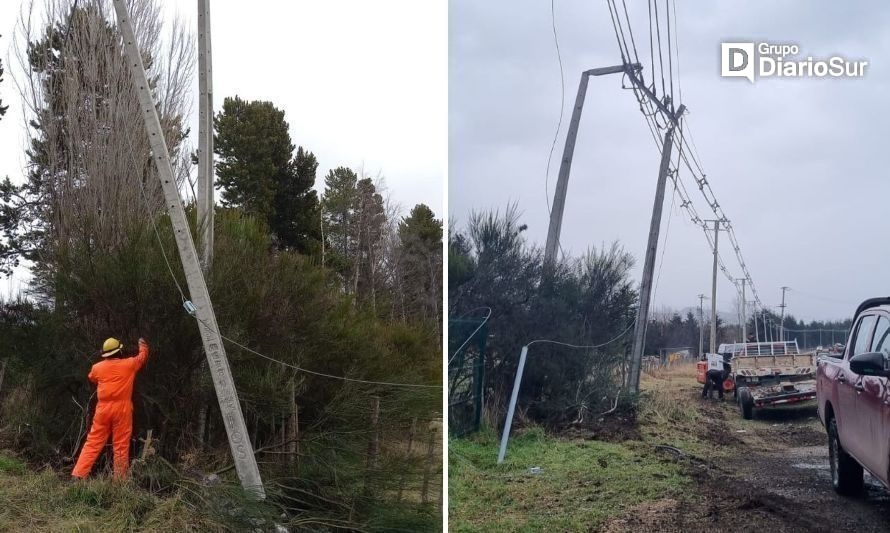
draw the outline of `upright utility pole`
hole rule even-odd
[[[699,294],[698,297],[700,301],[699,310],[699,326],[700,333],[698,355],[700,359],[703,353],[703,330],[704,326],[703,317],[703,300],[707,297],[703,294]]]
[[[752,316],[755,333],[755,341],[759,343],[760,341],[758,324],[757,317],[757,305],[756,300],[753,306]]]
[[[761,307],[761,316],[762,322],[764,329],[764,341],[768,342],[772,342],[772,338],[771,338],[769,329],[769,324],[767,320],[766,310]]]
[[[781,310],[781,315],[779,329],[779,337],[780,342],[785,342],[784,333],[784,317],[786,304],[785,301],[785,293],[790,287],[784,286],[781,287],[782,293],[782,302],[780,306]]]
[[[720,220],[713,220],[714,226],[714,238],[713,257],[712,280],[711,311],[710,338],[710,353],[716,353],[717,323],[716,298],[717,288],[718,250],[718,240],[720,228]]]
[[[640,291],[640,302],[634,330],[633,347],[629,380],[629,389],[632,394],[638,392],[641,367],[648,321],[648,315],[654,271],[664,200],[666,181],[670,168],[674,129],[680,116],[684,113],[685,108],[682,104],[675,114],[668,114],[672,122],[665,133],[662,151],[662,155],[653,207]]]
[[[742,342],[747,344],[747,320],[746,297],[746,278],[741,278],[741,311],[742,333]]]
[[[545,250],[545,263],[551,263],[555,260],[558,249],[567,191],[568,182],[579,125],[580,119],[587,90],[589,77],[625,72],[628,67],[622,64],[610,67],[593,69],[582,72],[574,107],[566,137],[563,155],[561,162],[551,211]],[[642,67],[638,64],[629,65],[630,69],[638,70]]]
[[[214,151],[213,143],[212,57],[209,0],[197,0],[198,7],[199,73],[199,122],[197,200],[197,216],[201,265],[204,275],[208,275],[212,264],[214,227],[214,178],[215,172],[213,155]]]
[[[132,80],[137,92],[151,149],[163,190],[167,211],[171,221],[199,329],[221,410],[224,424],[235,463],[236,470],[243,487],[260,499],[265,498],[265,493],[235,387],[212,305],[182,204],[156,108],[153,100],[133,29],[128,16],[125,0],[113,0],[120,30],[123,38],[125,55],[131,71]]]

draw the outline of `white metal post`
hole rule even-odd
[[[514,381],[514,385],[512,390],[511,397],[505,422],[502,434],[497,463],[499,464],[503,462],[505,456],[510,430],[511,428],[520,386],[528,351],[528,345],[522,346],[519,363]]]

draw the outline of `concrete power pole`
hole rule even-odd
[[[646,329],[648,324],[648,314],[652,285],[663,207],[666,182],[670,167],[674,128],[685,107],[681,105],[675,114],[667,116],[673,117],[673,123],[665,133],[660,166],[645,258],[640,291],[640,302],[634,330],[633,347],[629,380],[629,390],[633,394],[639,391],[639,382],[643,353],[645,346]]]
[[[716,297],[717,287],[718,251],[718,240],[720,228],[720,220],[714,220],[714,242],[713,257],[712,280],[711,311],[710,338],[710,353],[716,353],[717,325]]]
[[[742,342],[746,344],[748,340],[747,333],[747,320],[746,297],[746,278],[741,278],[741,306],[742,338]]]
[[[198,0],[199,80],[199,119],[197,205],[197,218],[200,247],[201,268],[205,276],[209,274],[212,263],[214,240],[214,159],[212,79],[212,57],[209,0]]]
[[[752,316],[755,333],[755,341],[759,343],[760,341],[758,324],[757,317],[757,304],[756,300],[753,306]]]
[[[785,300],[785,293],[790,287],[784,286],[781,287],[782,293],[782,302],[780,306],[781,310],[781,315],[779,329],[779,338],[780,342],[785,342],[784,331],[784,317],[786,305]]]
[[[266,497],[233,380],[207,287],[200,266],[171,165],[169,155],[157,112],[150,90],[140,53],[124,0],[113,0],[119,27],[123,37],[125,57],[130,67],[133,83],[137,91],[148,137],[165,198],[166,207],[173,226],[174,234],[198,322],[198,326],[212,376],[237,473],[243,487],[261,500]]]
[[[699,294],[698,297],[700,301],[699,310],[699,326],[700,331],[699,346],[698,355],[700,359],[703,352],[703,330],[704,326],[703,317],[703,300],[707,297],[703,294]]]
[[[624,64],[614,66],[587,70],[582,73],[572,115],[566,137],[563,156],[560,167],[551,211],[545,250],[545,264],[551,263],[555,260],[558,249],[567,191],[568,182],[579,125],[580,119],[587,90],[589,77],[625,72],[627,68]],[[638,64],[634,64],[629,67],[638,71],[642,67]]]

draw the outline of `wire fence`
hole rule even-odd
[[[488,335],[487,317],[479,319],[449,319],[448,403],[449,423],[449,433],[454,436],[460,436],[477,431],[481,424],[484,393],[486,340]]]

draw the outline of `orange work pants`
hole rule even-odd
[[[72,472],[72,476],[83,479],[87,477],[109,438],[112,435],[113,451],[114,477],[118,479],[126,477],[129,466],[129,459],[130,441],[133,427],[132,422],[133,406],[129,399],[119,401],[100,401],[97,406],[90,431],[76,464]]]

